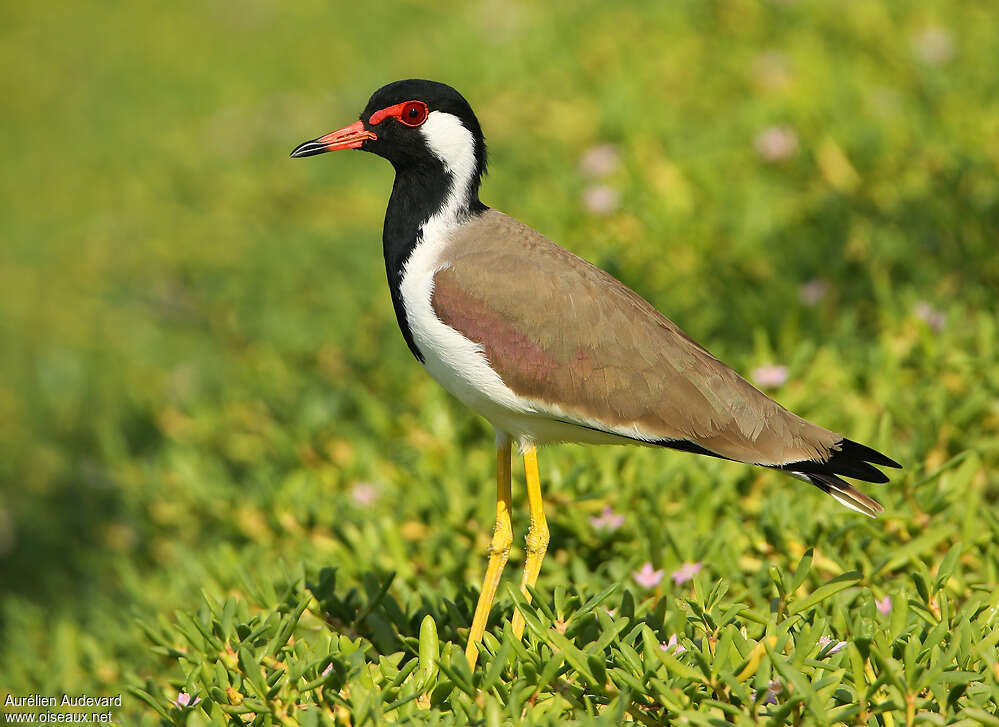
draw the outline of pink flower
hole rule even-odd
[[[839,652],[847,645],[847,641],[837,641],[825,653],[825,655],[831,655]],[[833,643],[833,639],[828,636],[824,635],[817,641],[821,651],[829,644]]]
[[[677,586],[690,580],[702,569],[702,565],[700,562],[694,563],[683,563],[680,568],[672,573],[671,577]]]
[[[322,671],[321,676],[324,677],[328,676],[332,671],[333,669],[333,665],[331,661],[330,665],[329,663],[326,668]]]
[[[799,298],[803,304],[814,306],[824,298],[828,292],[829,286],[828,282],[821,278],[816,278],[801,286],[799,290]]]
[[[596,178],[607,176],[615,171],[620,166],[620,160],[616,145],[606,143],[594,146],[585,151],[580,160],[579,164],[581,172],[587,177]]]
[[[794,130],[787,125],[769,127],[758,133],[754,139],[753,145],[758,155],[766,162],[773,163],[783,161],[791,157],[796,151],[798,147],[798,137]]]
[[[769,363],[753,369],[750,375],[753,380],[761,387],[766,389],[777,388],[784,384],[788,378],[788,368],[783,365],[777,365]]]
[[[890,613],[893,605],[890,596],[886,595],[881,599],[875,601],[876,608],[882,615],[886,615]]]
[[[620,528],[624,521],[625,517],[623,514],[618,514],[609,506],[605,506],[599,516],[591,517],[590,520],[592,526],[597,530],[612,532]]]
[[[183,709],[187,707],[193,707],[201,701],[200,697],[195,698],[192,702],[190,693],[183,692],[179,692],[174,702],[179,708]]]
[[[583,190],[582,197],[583,205],[590,212],[596,214],[605,215],[610,213],[617,209],[619,201],[617,191],[606,185],[600,184],[598,185],[592,185]]]
[[[927,302],[921,301],[914,306],[913,311],[914,315],[926,324],[929,328],[935,332],[940,332],[946,326],[947,314],[938,310]]]
[[[664,575],[664,570],[654,570],[651,562],[645,562],[640,571],[633,573],[634,581],[644,588],[650,589],[658,585],[661,581]]]
[[[686,651],[686,648],[682,645],[678,643],[678,638],[676,634],[672,634],[669,638],[667,642],[658,644],[660,649],[668,653],[672,652],[674,655],[678,656]]]
[[[373,484],[366,482],[357,482],[353,487],[351,491],[351,496],[353,500],[358,506],[365,507],[371,506],[378,498],[378,493],[377,489]]]

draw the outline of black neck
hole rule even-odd
[[[415,343],[408,323],[401,291],[402,276],[405,265],[420,240],[421,229],[425,222],[443,209],[451,190],[452,176],[439,160],[434,159],[423,164],[402,169],[397,168],[392,192],[386,212],[383,230],[383,249],[390,292],[397,320],[406,342],[414,356],[422,363],[424,358]],[[487,208],[478,200],[477,183],[467,193],[467,197],[455,212],[458,218],[480,213]]]

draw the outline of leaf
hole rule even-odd
[[[173,720],[167,712],[152,695],[138,687],[132,686],[128,686],[127,691],[147,704],[151,707],[167,721],[172,722]]]
[[[569,623],[578,616],[581,617],[590,613],[614,593],[618,590],[620,584],[615,583],[601,591],[587,600],[570,619]]]
[[[937,576],[934,583],[933,592],[935,593],[941,590],[955,571],[959,558],[963,550],[963,544],[960,542],[956,542],[950,548],[938,567]]]
[[[793,615],[812,608],[840,592],[857,584],[863,575],[858,571],[851,571],[841,575],[822,585],[805,598],[796,600],[790,603],[787,608],[788,615]]]
[[[595,689],[602,689],[603,683],[592,670],[586,654],[580,650],[563,635],[549,628],[543,637],[560,651],[567,662]]]
[[[671,654],[660,648],[658,642],[650,629],[646,627],[642,632],[645,654],[653,656],[662,663],[672,676],[677,676],[696,683],[707,683],[707,680],[703,674],[677,659]]]
[[[269,643],[265,651],[269,656],[276,656],[287,643],[295,629],[302,615],[313,598],[311,592],[299,601],[294,612],[285,617],[279,631],[273,639]]]
[[[499,649],[491,659],[489,663],[488,669],[480,684],[480,688],[484,691],[489,691],[500,679],[513,651],[513,647],[510,640],[504,639]]]
[[[618,619],[613,621],[609,627],[604,629],[599,638],[588,650],[597,651],[601,652],[616,639],[620,633],[628,626],[628,622],[622,619]]]
[[[207,644],[194,617],[186,613],[179,611],[175,611],[176,622],[174,626],[176,630],[180,632],[190,645],[193,648],[200,653],[204,652]]]
[[[396,571],[389,573],[375,594],[353,620],[352,625],[356,626],[364,621],[383,600],[396,576]]]
[[[258,696],[262,698],[266,697],[267,689],[259,664],[249,648],[244,646],[239,649],[238,653],[238,657],[241,670]]]
[[[769,648],[771,649],[775,647],[779,638],[775,635],[770,635],[758,642],[750,652],[747,657],[747,664],[739,673],[736,678],[741,681],[745,681],[754,675],[759,667],[763,657]]]
[[[235,598],[228,598],[223,607],[221,622],[221,628],[223,637],[229,642],[235,637],[234,622],[237,606],[237,602]]]
[[[507,587],[509,595],[515,603],[515,608],[520,611],[525,621],[525,626],[540,639],[545,640],[548,627],[538,616],[538,609],[535,608],[536,604],[527,601],[520,590],[511,585]]]
[[[906,544],[896,548],[891,556],[874,568],[873,574],[893,571],[913,559],[920,559],[923,555],[931,552],[941,542],[946,539],[954,532],[954,528],[950,526],[943,526],[934,529],[922,535],[915,538]]]
[[[813,557],[813,548],[808,548],[800,560],[792,577],[788,592],[793,595],[803,583],[807,577],[811,568]]]
[[[804,696],[804,703],[807,709],[820,724],[824,724],[826,719],[824,706],[819,699],[808,679],[785,659],[783,655],[776,652],[767,646],[766,651],[775,669],[787,684],[793,685],[793,694]]]
[[[969,708],[962,710],[959,714],[960,717],[977,721],[980,725],[986,725],[989,727],[999,727],[999,717],[977,708]]]
[[[437,672],[437,662],[440,657],[440,644],[437,629],[436,622],[431,614],[427,614],[421,624],[419,643],[419,664],[418,683],[421,691],[425,691],[430,688]]]

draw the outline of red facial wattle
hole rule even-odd
[[[404,125],[411,127],[418,127],[425,122],[429,114],[429,109],[426,103],[416,100],[411,100],[381,109],[371,114],[368,121],[368,125],[377,125],[387,118],[394,118]]]

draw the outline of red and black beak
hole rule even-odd
[[[365,129],[363,121],[358,121],[353,124],[332,132],[316,139],[304,142],[296,147],[291,153],[291,158],[298,158],[312,156],[331,151],[361,148],[366,140],[376,140],[377,136],[374,132]]]

